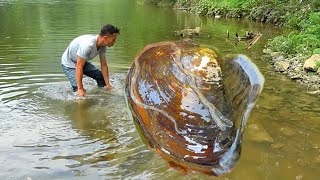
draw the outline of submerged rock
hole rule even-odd
[[[263,126],[263,125],[255,123],[256,124],[251,124],[247,126],[247,131],[246,129],[249,138],[248,139],[252,141],[261,142],[267,142],[271,143],[273,142],[273,138],[271,136]]]
[[[200,27],[197,27],[193,29],[189,29],[177,30],[175,31],[175,35],[182,37],[190,36],[199,35],[200,31]]]
[[[146,46],[136,57],[127,75],[125,92],[129,106],[137,127],[143,139],[148,144],[164,157],[182,168],[197,170],[208,174],[217,175],[229,172],[235,165],[240,155],[243,130],[251,110],[263,87],[264,79],[255,65],[245,56],[241,55],[222,58],[214,49],[200,46],[189,40],[184,40],[179,42],[162,42]]]

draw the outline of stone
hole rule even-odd
[[[301,75],[297,74],[292,74],[291,73],[290,78],[294,80],[301,79]]]
[[[284,61],[285,59],[286,58],[282,55],[278,56],[275,60],[276,61]]]
[[[272,52],[271,49],[267,48],[268,49],[263,49],[263,53],[266,54],[270,54]]]
[[[303,69],[301,66],[298,66],[294,68],[294,72],[297,73],[301,72]]]
[[[190,36],[199,35],[200,31],[200,27],[197,27],[193,29],[189,29],[177,30],[175,31],[175,35],[182,37]]]
[[[320,54],[316,54],[312,55],[309,59],[308,58],[305,62],[303,66],[304,69],[310,71],[317,72],[318,66],[317,68],[317,63],[320,63]]]
[[[282,55],[282,53],[280,52],[271,52],[271,54],[270,54],[273,59],[275,59]]]
[[[277,63],[276,61],[274,65],[275,67],[275,71],[284,72],[288,70],[290,64],[288,63],[290,62],[281,61],[277,61]]]

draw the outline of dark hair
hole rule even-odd
[[[105,35],[109,35],[114,33],[118,33],[119,35],[120,31],[117,27],[116,27],[110,24],[106,24],[108,25],[104,25],[101,29],[100,35],[105,36]]]

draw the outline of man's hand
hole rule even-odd
[[[86,93],[84,89],[78,89],[77,93],[79,97],[83,97],[86,96]]]
[[[113,88],[110,84],[107,84],[105,87],[106,90],[109,91]]]

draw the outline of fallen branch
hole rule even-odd
[[[238,48],[228,39],[226,39],[226,42],[228,42],[236,49]]]
[[[229,42],[236,50],[237,48],[229,39],[230,35],[228,29],[227,31],[227,35],[226,42]]]
[[[251,42],[250,42],[246,48],[247,50],[251,48],[260,38],[262,35],[263,34],[258,33]]]

